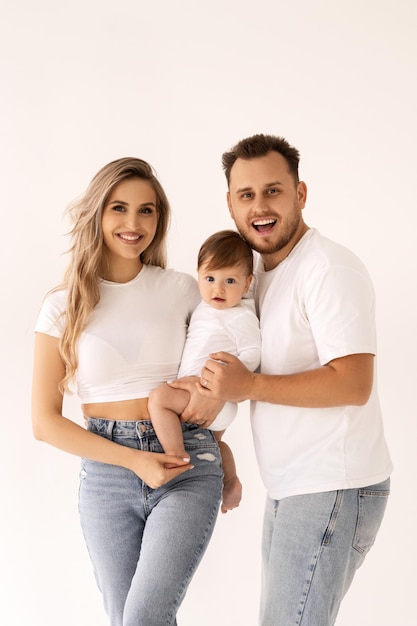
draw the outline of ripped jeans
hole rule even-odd
[[[121,467],[82,459],[80,478],[79,507],[82,528],[97,582],[111,626],[148,626],[175,625],[177,612],[193,575],[198,567],[213,532],[221,496],[223,474],[218,446],[211,432],[193,425],[183,424],[184,443],[194,468],[155,490],[151,489],[131,471]],[[99,418],[88,418],[88,430],[126,446],[148,451],[163,452],[150,421],[112,421]]]

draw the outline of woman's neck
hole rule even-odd
[[[143,264],[138,258],[133,262],[126,262],[124,259],[117,262],[108,263],[104,262],[104,266],[101,273],[103,279],[111,282],[120,283],[126,283],[134,279],[142,269]]]

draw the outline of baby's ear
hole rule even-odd
[[[252,274],[248,276],[246,282],[245,289],[244,293],[247,293],[248,291],[253,278],[253,276]]]

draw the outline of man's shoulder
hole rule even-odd
[[[326,266],[343,266],[350,267],[357,270],[365,270],[365,267],[361,259],[348,247],[324,235],[316,229],[312,229],[311,236],[308,241],[305,249],[306,255],[310,260]]]

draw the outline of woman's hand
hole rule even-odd
[[[32,402],[33,428],[36,439],[49,443],[69,453],[100,462],[124,467],[132,471],[148,485],[155,489],[193,468],[189,459],[165,454],[143,451],[121,445],[89,431],[62,415],[62,394],[59,390],[59,385],[65,373],[65,369],[59,350],[58,339],[41,333],[36,333],[35,342],[35,354]]]
[[[172,455],[153,452],[143,451],[127,448],[133,453],[129,468],[144,482],[151,488],[155,489],[161,486],[185,472],[191,470],[194,466],[190,464],[190,458],[183,458]],[[167,465],[172,466],[167,469]]]
[[[169,383],[170,386],[188,391],[190,395],[190,400],[180,417],[182,422],[197,424],[205,428],[210,426],[224,406],[224,401],[211,397],[204,397],[199,394],[200,380],[196,375],[179,379],[173,382]]]

